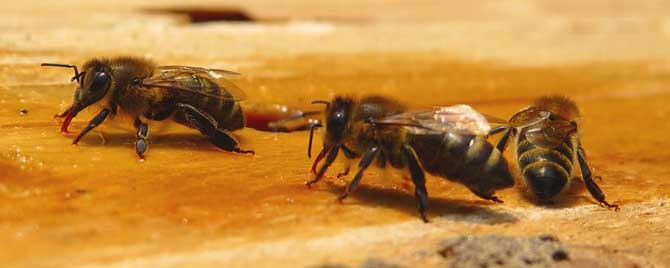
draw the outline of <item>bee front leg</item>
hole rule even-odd
[[[228,130],[220,128],[218,128],[218,123],[209,115],[188,104],[177,103],[177,107],[180,113],[178,115],[191,126],[199,130],[203,134],[209,137],[210,141],[216,146],[227,151],[254,155],[254,150],[243,150],[238,147],[238,142]]]
[[[69,112],[70,114],[70,110],[71,111],[73,106],[72,105],[70,106],[64,111],[58,114],[56,114],[55,113],[54,118],[62,118],[66,117]]]
[[[425,175],[423,169],[419,163],[418,158],[415,151],[412,147],[408,145],[404,145],[403,151],[407,160],[412,180],[415,186],[415,197],[417,201],[418,206],[418,210],[422,219],[426,223],[430,222],[427,217],[426,212],[428,205],[428,195],[427,190],[425,184]]]
[[[508,143],[510,136],[515,134],[516,130],[514,128],[506,126],[501,126],[491,130],[488,134],[488,136],[490,136],[498,133],[504,131],[503,135],[496,146],[496,149],[503,153]]]
[[[356,154],[345,146],[343,145],[342,144],[341,148],[344,154],[348,159],[352,159],[356,158]],[[348,160],[346,163],[345,169],[344,171],[337,174],[337,178],[340,178],[345,176],[349,174],[350,170],[350,163]]]
[[[347,163],[344,170],[341,172],[337,174],[337,178],[340,178],[346,176],[350,173],[350,165],[348,161]]]
[[[98,113],[89,123],[80,133],[75,139],[72,144],[77,144],[82,137],[87,133],[102,123],[106,118],[110,112],[110,110],[108,109],[104,109]]]
[[[578,154],[578,160],[580,165],[580,169],[582,174],[583,180],[590,194],[601,204],[609,208],[613,208],[617,211],[619,211],[619,206],[616,204],[612,204],[608,203],[605,199],[605,195],[593,179],[590,169],[586,160],[585,154],[583,149],[580,145],[577,152]]]
[[[325,174],[325,173],[331,164],[333,163],[337,156],[339,152],[340,148],[339,147],[341,146],[336,146],[330,150],[323,165],[321,167],[313,179],[307,182],[306,185],[309,187],[313,184],[319,181]],[[321,152],[325,152],[325,150]]]
[[[369,166],[373,161],[377,155],[379,151],[379,147],[373,147],[368,151],[364,154],[359,164],[359,169],[353,180],[349,184],[345,192],[337,198],[340,202],[347,197],[350,193],[354,192],[362,178],[364,172]]]
[[[136,149],[136,152],[139,158],[143,160],[144,158],[144,153],[146,152],[148,145],[146,140],[148,137],[148,125],[140,120],[139,118],[136,118],[134,124],[134,125],[137,129],[137,140],[135,145]]]

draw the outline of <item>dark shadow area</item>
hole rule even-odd
[[[257,20],[254,18],[245,11],[239,8],[233,7],[181,7],[177,8],[148,9],[144,12],[159,14],[170,14],[186,16],[190,22],[195,24],[199,23],[216,22],[253,22]]]
[[[493,210],[489,208],[471,205],[473,202],[468,200],[446,199],[429,197],[428,215],[429,219],[439,217],[451,220],[472,223],[487,224],[492,225],[506,223],[514,223],[518,221],[518,218],[511,214],[505,212]],[[419,218],[416,202],[413,193],[372,187],[368,185],[361,184],[356,191],[343,201],[343,205],[352,202],[358,202],[375,206],[392,207]],[[323,182],[328,186],[326,190],[333,193],[335,199],[345,191],[345,186],[339,186],[330,181]]]
[[[215,151],[227,152],[212,144],[207,137],[196,132],[192,133],[169,133],[150,136],[148,140],[150,148],[147,152],[149,155],[152,150],[159,150],[162,148],[166,148],[188,150]],[[129,133],[127,134],[123,133],[103,134],[104,138],[104,144],[101,137],[97,133],[93,132],[83,137],[79,142],[80,145],[95,147],[104,147],[108,146],[115,147],[126,147],[130,150],[135,150],[136,137]],[[240,143],[241,148],[246,149],[244,141],[240,136],[234,136]]]

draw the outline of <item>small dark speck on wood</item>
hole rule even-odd
[[[25,115],[28,114],[29,111],[27,109],[23,108],[22,109],[21,108],[19,112],[21,115]]]

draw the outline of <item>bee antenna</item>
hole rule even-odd
[[[79,74],[77,66],[69,64],[48,63],[47,63],[42,63],[41,66],[61,67],[69,68],[73,68],[75,73],[75,75],[72,79],[73,81],[76,80],[79,82],[80,72]]]
[[[311,158],[311,151],[313,138],[313,134],[315,129],[323,126],[322,124],[318,123],[316,124],[315,124],[310,128],[310,132],[308,148],[308,154],[307,152],[308,158]]]

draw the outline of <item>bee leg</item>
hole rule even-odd
[[[322,178],[329,167],[334,161],[336,158],[339,152],[339,146],[336,146],[328,152],[328,154],[324,163],[319,170],[313,179],[307,182],[306,185],[309,187],[313,184],[317,182]]]
[[[344,154],[348,159],[352,159],[356,157],[356,154],[345,146],[343,145],[342,144],[341,148]],[[345,170],[342,172],[337,174],[337,178],[340,178],[345,176],[349,174],[350,170],[350,163],[348,160],[345,167]]]
[[[344,145],[340,146],[346,158],[352,159],[356,157],[356,153],[351,150],[345,146]]]
[[[254,150],[243,150],[238,147],[238,142],[228,130],[218,128],[218,123],[212,117],[205,113],[188,104],[178,103],[177,107],[181,113],[177,115],[180,116],[191,126],[199,130],[203,134],[209,137],[211,143],[224,150],[233,152],[249,154],[254,154]]]
[[[403,151],[407,160],[412,180],[415,186],[415,197],[417,201],[418,210],[422,219],[427,224],[429,221],[427,217],[426,212],[428,205],[428,195],[427,190],[425,184],[425,175],[423,170],[420,164],[417,156],[415,151],[412,147],[408,145],[403,146]]]
[[[500,126],[490,129],[488,133],[487,132],[487,137],[497,134],[506,130],[510,127],[502,125],[504,126]]]
[[[361,160],[359,163],[359,169],[356,174],[353,180],[349,184],[344,193],[338,197],[338,201],[342,202],[341,201],[346,198],[349,194],[354,192],[362,178],[364,172],[369,166],[373,161],[377,155],[379,151],[379,147],[373,147],[363,155]]]
[[[106,109],[104,109],[98,113],[80,133],[75,139],[72,144],[77,144],[82,137],[87,133],[102,123],[106,118],[110,112],[110,110]]]
[[[578,160],[580,165],[580,169],[582,174],[583,180],[587,188],[590,193],[600,204],[605,206],[609,208],[614,208],[615,211],[619,211],[619,206],[616,204],[612,204],[608,203],[605,199],[605,195],[593,179],[589,166],[588,166],[583,148],[580,146],[577,151],[578,155]]]
[[[63,118],[67,116],[67,114],[69,114],[72,109],[72,106],[71,106],[66,109],[66,110],[61,113],[57,114],[54,115],[54,118]]]
[[[337,178],[340,178],[348,175],[350,171],[350,164],[347,164],[344,170],[344,171],[341,172],[337,174]]]
[[[378,167],[384,169],[386,165],[386,158],[384,152],[380,152],[379,156],[377,158],[378,161],[377,162]]]
[[[505,149],[508,143],[510,136],[514,134],[516,130],[514,128],[506,126],[501,126],[491,130],[488,135],[489,136],[496,134],[502,131],[504,131],[503,135],[496,146],[496,149],[502,153]]]
[[[140,120],[139,118],[136,118],[134,124],[137,129],[137,131],[136,152],[138,156],[140,159],[144,159],[144,154],[147,149],[148,145],[146,140],[148,136],[148,125]]]

